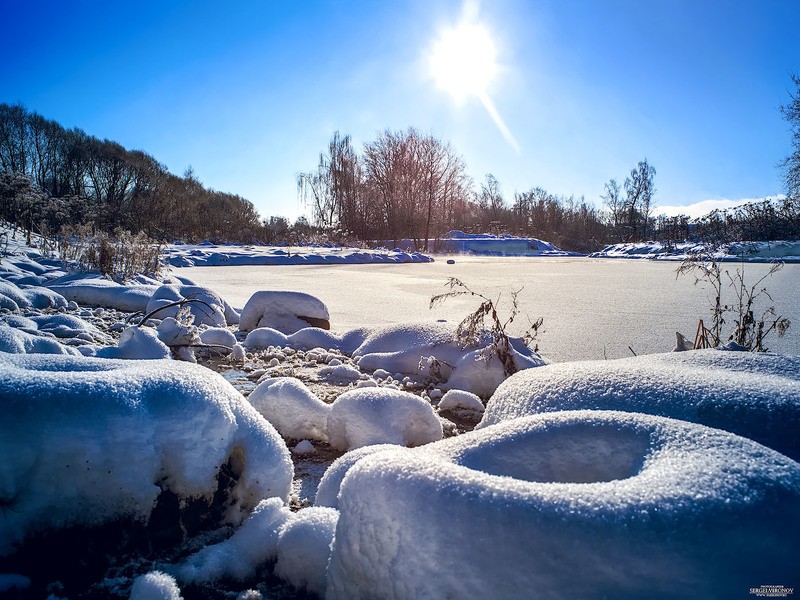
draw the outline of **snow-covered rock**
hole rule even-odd
[[[484,412],[485,408],[481,400],[477,395],[461,390],[449,390],[444,395],[438,405],[438,410],[463,411],[467,411],[480,413]]]
[[[331,406],[322,401],[300,380],[292,377],[278,377],[262,380],[249,395],[248,400],[283,436],[296,439],[310,439],[328,442],[327,427],[328,417],[331,411]]]
[[[282,527],[279,534],[275,574],[288,582],[297,589],[307,591],[320,597],[324,597],[326,585],[326,571],[339,513],[336,509],[320,507],[310,507],[297,512]]]
[[[745,438],[699,425],[642,414],[599,411],[569,411],[522,418],[419,448],[381,451],[358,460],[344,478],[339,495],[340,514],[329,564],[327,598],[519,598],[521,593],[543,598],[639,598],[736,597],[765,581],[794,581],[800,534],[800,464]]]
[[[590,409],[618,410],[666,416],[723,429],[752,439],[798,460],[800,451],[800,358],[767,353],[730,352],[715,350],[701,350],[689,352],[668,353],[604,361],[585,361],[556,364],[515,374],[499,387],[489,402],[479,428],[517,417],[551,411]]]
[[[160,340],[156,331],[149,327],[130,326],[123,331],[116,346],[107,346],[99,349],[94,355],[100,358],[121,359],[133,360],[138,359],[167,359],[171,357],[171,352],[168,346]]]
[[[430,404],[418,396],[410,393],[389,388],[370,387],[350,390],[341,394],[331,406],[327,427],[330,446],[340,450],[349,450],[368,445],[386,443],[408,446],[417,446],[441,439],[443,435],[442,425]]]
[[[219,346],[231,349],[236,343],[236,336],[228,330],[223,328],[213,327],[199,333],[201,343],[206,345]]]
[[[365,332],[362,343],[352,352],[360,369],[371,371],[377,370],[422,376],[445,381],[448,388],[467,390],[480,396],[488,397],[506,377],[502,365],[496,356],[492,356],[491,341],[487,335],[477,349],[464,349],[456,340],[454,326],[440,323],[415,323],[374,328]],[[545,361],[537,354],[533,352],[519,339],[512,339],[512,354],[519,370],[544,365]]]
[[[242,310],[239,325],[240,331],[249,332],[260,327],[269,327],[283,333],[290,334],[308,327],[316,327],[324,329],[330,329],[328,309],[322,301],[315,297],[301,292],[262,290],[252,295]]]
[[[184,305],[194,317],[194,324],[203,324],[218,327],[238,323],[239,315],[221,296],[209,288],[193,285],[165,284],[154,291],[147,304],[146,311],[149,313],[164,306],[156,315],[160,320],[168,316],[175,317],[181,308],[177,306],[168,306],[172,303],[187,300],[195,300]]]
[[[220,376],[202,367],[171,361],[124,361],[62,356],[0,354],[0,407],[13,418],[0,420],[0,497],[8,506],[0,520],[0,556],[8,553],[31,532],[75,525],[96,525],[125,516],[145,523],[164,489],[181,498],[204,498],[210,502],[217,489],[217,475],[222,465],[228,463],[236,476],[228,497],[226,520],[236,524],[264,497],[288,498],[293,471],[288,450],[277,432]]]
[[[167,574],[159,571],[153,571],[135,579],[130,593],[129,600],[182,600],[180,590],[174,578]]]

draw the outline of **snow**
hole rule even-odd
[[[122,284],[95,274],[71,274],[48,282],[47,287],[63,296],[67,301],[73,301],[83,306],[100,306],[128,312],[146,312],[147,305],[154,292],[162,285],[159,281],[141,276],[138,282],[134,282]]]
[[[237,524],[261,499],[274,496],[287,499],[293,471],[288,450],[279,435],[222,377],[202,367],[173,361],[126,361],[67,356],[0,354],[0,396],[4,412],[15,417],[0,421],[0,455],[7,458],[0,464],[0,497],[11,499],[25,510],[7,510],[0,522],[0,557],[11,551],[16,543],[35,531],[78,524],[95,525],[123,516],[146,522],[159,493],[166,488],[180,498],[201,497],[210,499],[217,488],[216,477],[220,466],[232,458],[242,472],[231,494],[226,519]]]
[[[262,416],[263,416],[285,437],[296,439],[308,439],[328,442],[327,427],[328,417],[331,411],[331,406],[323,402],[301,381],[292,377],[279,377],[262,380],[249,395],[248,400]]]
[[[62,344],[56,341],[55,337],[44,337],[24,330],[9,326],[5,324],[0,324],[0,352],[19,354],[66,354],[75,355],[79,354],[77,349]]]
[[[206,345],[211,345],[222,346],[228,348],[233,348],[236,343],[236,336],[228,330],[223,328],[213,327],[203,331],[199,334],[201,342]]]
[[[183,600],[176,581],[168,574],[158,571],[154,571],[138,577],[137,576],[131,589],[130,600]]]
[[[696,597],[736,597],[760,581],[793,581],[800,530],[800,464],[753,442],[723,431],[675,420],[639,414],[597,411],[571,411],[520,418],[420,448],[381,451],[362,458],[346,474],[339,495],[339,517],[328,572],[327,598],[518,598],[523,589],[542,598],[675,598]]]
[[[95,356],[101,358],[134,360],[139,359],[168,359],[172,356],[169,347],[159,338],[157,333],[150,327],[130,326],[123,331],[116,346],[107,346],[96,351]]]
[[[253,576],[258,568],[276,556],[280,527],[291,518],[291,513],[279,498],[270,498],[261,501],[250,515],[231,537],[222,542],[207,546],[177,565],[165,567],[167,571],[176,577],[180,583],[201,583],[214,581],[224,577],[241,581]]]
[[[310,507],[297,512],[280,530],[277,551],[277,562],[274,573],[285,580],[297,589],[306,591],[324,598],[326,586],[326,571],[339,513],[334,508]]]
[[[800,358],[767,353],[732,352],[717,350],[700,350],[687,352],[659,354],[606,361],[585,361],[550,365],[516,374],[501,385],[491,398],[479,428],[530,414],[554,411],[590,409],[617,410],[667,416],[726,430],[750,438],[798,460],[800,454]]]
[[[316,506],[338,508],[338,496],[342,481],[349,470],[360,460],[366,456],[385,450],[399,448],[393,444],[375,444],[361,447],[347,452],[332,463],[326,470],[318,486],[314,503]]]
[[[249,332],[261,327],[268,327],[289,334],[310,326],[316,321],[328,322],[330,316],[327,308],[323,302],[308,294],[298,292],[263,290],[253,294],[245,305],[242,311],[239,324],[240,331]],[[329,325],[323,328],[329,330]]]
[[[195,324],[203,324],[217,327],[238,323],[239,315],[219,294],[205,287],[193,285],[185,285],[165,284],[155,290],[146,305],[146,312],[149,313],[163,306],[156,316],[161,319],[168,316],[175,317],[180,309],[178,306],[168,306],[173,303],[185,300],[194,300],[185,305],[194,318]]]
[[[742,242],[724,244],[718,247],[695,242],[675,242],[670,244],[650,241],[646,242],[607,245],[602,251],[588,255],[593,258],[625,258],[681,261],[698,254],[708,254],[718,261],[770,262],[776,260],[787,262],[800,262],[800,241]]]
[[[443,396],[438,405],[438,410],[462,410],[482,413],[485,409],[484,404],[477,395],[461,390],[449,390]]]
[[[443,434],[442,425],[430,404],[418,396],[410,393],[389,388],[379,388],[367,387],[345,392],[338,396],[331,406],[327,424],[329,443],[333,448],[345,451],[368,445],[383,443],[416,446],[442,439]]]

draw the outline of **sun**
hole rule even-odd
[[[456,101],[461,102],[470,96],[485,96],[488,87],[497,72],[496,53],[495,46],[489,33],[484,26],[476,23],[461,22],[457,27],[443,31],[433,47],[430,57],[431,73],[439,87],[453,96]]]

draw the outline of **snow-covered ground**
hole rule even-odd
[[[21,597],[250,598],[312,596],[332,598],[516,597],[530,593],[545,598],[685,598],[687,588],[704,597],[733,597],[766,583],[794,587],[800,543],[800,467],[795,434],[800,417],[800,366],[797,358],[708,350],[601,362],[551,365],[515,339],[510,351],[520,371],[507,379],[488,333],[466,349],[455,336],[453,322],[420,321],[339,329],[323,298],[267,285],[240,303],[190,280],[180,268],[164,278],[140,277],[123,285],[94,275],[67,273],[63,266],[12,239],[0,261],[0,404],[6,417],[0,422],[0,591]],[[221,253],[202,248],[171,249],[171,258],[193,256],[224,264]],[[234,264],[247,264],[246,249],[237,249]],[[157,310],[144,324],[131,314]]]
[[[699,254],[706,254],[721,262],[743,261],[748,262],[770,262],[776,260],[793,263],[800,262],[800,241],[773,241],[771,242],[747,242],[731,243],[716,247],[707,246],[701,243],[679,242],[668,244],[661,242],[648,242],[615,244],[607,246],[601,251],[588,255],[593,258],[624,258],[681,261]]]

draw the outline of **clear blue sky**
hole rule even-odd
[[[777,108],[789,100],[790,73],[800,73],[800,0],[483,0],[474,16],[495,42],[498,70],[485,90],[520,148],[508,142],[476,96],[457,103],[432,77],[428,59],[441,32],[457,25],[463,14],[462,0],[174,2],[0,0],[0,102],[18,103],[64,125],[147,152],[181,175],[190,164],[204,185],[251,199],[262,215],[299,215],[295,181],[298,172],[312,169],[335,129],[351,135],[358,148],[384,129],[419,128],[455,145],[476,182],[493,172],[507,199],[534,186],[599,202],[604,183],[613,176],[620,181],[645,156],[656,168],[656,201],[660,206],[685,205],[711,199],[759,198],[783,192],[777,163],[790,153],[790,133]]]

